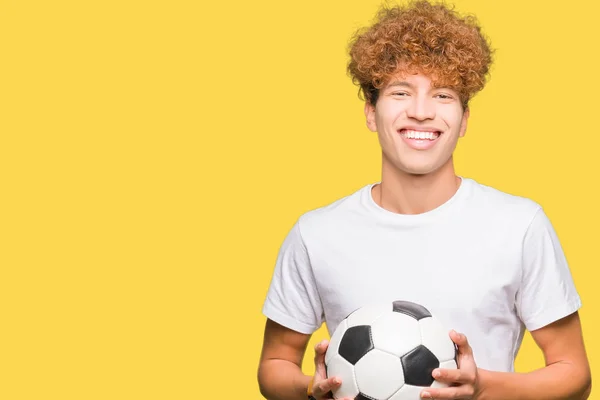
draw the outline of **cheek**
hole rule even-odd
[[[378,109],[376,115],[376,119],[379,129],[386,131],[393,130],[395,123],[402,114],[401,108],[397,106],[395,107],[391,104],[387,103],[383,103]]]
[[[456,112],[449,112],[441,115],[443,120],[446,125],[451,131],[451,132],[455,134],[459,134],[462,126],[462,113],[460,114]]]

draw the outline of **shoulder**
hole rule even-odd
[[[508,223],[515,223],[519,222],[526,225],[530,223],[542,208],[540,204],[533,199],[519,195],[510,193],[478,182],[472,179],[465,179],[470,187],[468,206],[473,212],[481,216]]]
[[[323,206],[307,211],[300,216],[297,222],[299,232],[304,239],[317,236],[330,235],[343,228],[348,224],[352,224],[352,221],[364,215],[364,197],[370,190],[372,184],[368,184],[341,198],[339,198]]]

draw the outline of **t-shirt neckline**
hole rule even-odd
[[[432,219],[437,218],[446,213],[463,197],[468,190],[471,180],[460,175],[461,182],[458,188],[451,198],[434,209],[418,214],[401,214],[385,209],[375,202],[372,195],[372,189],[376,184],[380,184],[382,182],[375,182],[368,185],[363,189],[362,202],[369,210],[374,212],[380,216],[392,221],[395,221],[405,223],[419,223],[428,221]]]

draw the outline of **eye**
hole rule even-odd
[[[437,94],[436,97],[438,97],[442,99],[450,99],[454,98],[446,94],[440,93],[441,94]]]
[[[394,96],[406,96],[410,95],[406,92],[392,92],[394,93],[390,93]]]

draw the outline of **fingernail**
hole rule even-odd
[[[422,392],[421,396],[424,398],[431,398],[431,394],[429,392],[425,391],[423,392]]]
[[[435,378],[439,378],[441,376],[441,372],[438,370],[434,370],[433,373],[433,377]]]
[[[338,378],[334,378],[334,384],[340,384],[340,379]]]

